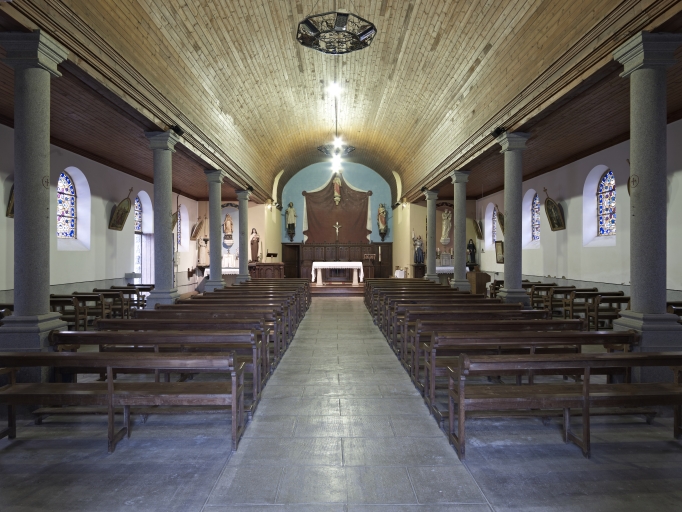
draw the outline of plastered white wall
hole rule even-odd
[[[55,234],[50,239],[50,267],[51,285],[83,283],[82,289],[86,291],[86,283],[123,278],[125,274],[133,271],[134,241],[134,214],[132,209],[121,232],[108,229],[112,209],[133,190],[130,196],[132,202],[139,191],[146,191],[153,202],[153,185],[149,183],[55,146],[50,147],[51,232]],[[87,178],[91,196],[90,249],[72,251],[58,250],[56,232],[56,186],[60,172],[71,166],[78,168]],[[13,290],[14,258],[13,254],[14,236],[14,220],[6,217],[5,212],[14,175],[14,156],[13,129],[0,125],[0,191],[3,200],[0,217],[0,290]],[[188,279],[186,269],[194,266],[196,254],[191,248],[178,254],[178,287],[182,294],[192,290],[195,278]],[[197,202],[179,195],[179,203],[187,208],[189,229],[197,220]],[[177,204],[178,195],[173,194],[173,205]],[[80,209],[78,215],[84,215]]]
[[[627,182],[629,175],[629,140],[522,183],[524,195],[529,189],[535,189],[539,194],[541,205],[541,239],[539,244],[524,247],[522,273],[527,277],[535,276],[624,285],[630,285],[630,201],[627,189]],[[601,165],[607,166],[614,172],[617,192],[617,231],[615,244],[610,246],[594,246],[584,242],[591,237],[583,237],[583,187],[588,176],[594,168]],[[682,120],[668,125],[667,256],[667,286],[669,290],[682,290],[682,222]],[[551,198],[562,206],[566,219],[566,230],[551,232],[544,209],[545,187]],[[504,211],[503,191],[476,201],[476,215],[478,220],[489,221],[485,216],[486,208],[491,203],[496,204]],[[503,271],[503,265],[496,264],[494,251],[486,249],[482,257],[482,269],[491,273]],[[479,252],[482,245],[479,240]]]

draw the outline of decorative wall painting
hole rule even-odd
[[[120,202],[114,209],[109,223],[109,229],[113,230],[122,231],[125,224],[132,205],[130,198],[130,194],[132,193],[133,189],[131,188],[127,197]]]

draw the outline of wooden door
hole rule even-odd
[[[288,278],[300,278],[299,269],[299,263],[300,245],[296,244],[282,244],[282,261],[284,264],[284,276]]]

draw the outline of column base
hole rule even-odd
[[[218,280],[210,280],[210,279],[205,283],[204,287],[204,291],[207,292],[212,292],[217,289],[224,288],[225,284],[223,280],[222,279]]]
[[[661,314],[646,314],[625,310],[620,313],[621,317],[613,322],[614,330],[636,330],[640,335],[640,343],[632,349],[636,352],[657,352],[682,350],[682,326],[677,315],[665,313]],[[672,382],[670,371],[666,368],[645,368],[633,368],[633,380],[639,382]]]
[[[51,330],[66,330],[67,324],[61,320],[61,315],[58,313],[47,313],[47,314],[35,316],[10,316],[3,319],[3,324],[0,328],[0,351],[39,351],[48,347],[48,337]]]
[[[435,283],[439,283],[439,278],[438,274],[426,274],[424,277],[425,280],[429,280],[435,282]]]
[[[250,275],[246,274],[240,274],[235,277],[235,284],[240,284],[248,281],[251,279]]]
[[[497,295],[501,298],[502,302],[507,303],[522,303],[526,307],[530,307],[530,298],[524,289],[504,289],[504,288],[499,291]]]
[[[456,280],[453,278],[450,282],[450,287],[454,289],[458,289],[460,291],[471,291],[471,285],[468,280],[464,279],[465,280]]]
[[[175,302],[180,296],[176,289],[166,290],[159,290],[155,288],[150,293],[146,301],[146,309],[155,309],[156,304],[168,305],[169,304],[174,304]]]

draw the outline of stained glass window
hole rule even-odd
[[[139,197],[136,197],[134,201],[134,222],[135,220],[134,227],[135,233],[142,233],[142,206]]]
[[[57,188],[58,211],[57,212],[57,234],[58,238],[71,239],[76,239],[77,199],[76,190],[71,176],[65,172],[62,172],[59,177]]]
[[[177,246],[179,247],[181,244],[181,211],[179,207],[178,206],[177,213]]]
[[[493,211],[492,216],[492,241],[493,245],[495,244],[497,236],[497,209],[496,207]]]
[[[616,234],[616,189],[614,173],[610,170],[607,170],[602,176],[598,185],[597,198],[598,236],[611,236]]]
[[[532,241],[540,241],[540,203],[539,198],[537,192],[533,198],[531,209],[532,236]]]

